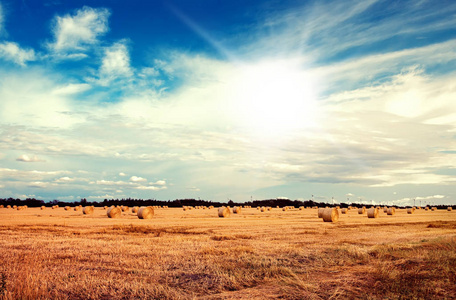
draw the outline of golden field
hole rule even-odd
[[[0,299],[292,299],[456,299],[456,211],[437,210],[433,211],[416,210],[413,214],[407,214],[406,209],[397,209],[395,215],[389,216],[381,210],[378,218],[369,219],[366,214],[361,215],[354,209],[341,215],[338,223],[326,223],[317,217],[317,209],[294,209],[286,211],[276,208],[263,212],[254,208],[242,209],[241,214],[233,214],[227,218],[218,218],[216,209],[194,209],[185,211],[181,208],[156,209],[153,219],[140,219],[129,210],[116,219],[107,218],[105,209],[96,207],[92,215],[85,215],[80,211],[47,208],[19,210],[0,208]]]

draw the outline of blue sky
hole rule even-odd
[[[33,197],[46,200],[74,201],[79,199],[102,200],[106,198],[154,198],[159,199],[198,198],[217,201],[283,198],[325,201],[348,202],[365,201],[386,204],[412,204],[414,199],[424,204],[456,204],[456,2],[448,1],[70,1],[26,1],[0,0],[0,197]]]

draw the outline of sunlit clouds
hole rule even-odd
[[[447,1],[442,7],[425,2],[399,2],[394,7],[373,0],[364,2],[286,3],[275,9],[261,8],[240,24],[223,23],[222,16],[194,16],[184,3],[153,8],[137,3],[152,15],[145,17],[139,9],[103,1],[100,7],[57,5],[42,22],[43,36],[28,36],[29,44],[7,21],[19,13],[16,7],[5,12],[0,1],[0,74],[0,184],[3,197],[32,197],[68,200],[138,197],[163,199],[190,198],[242,201],[271,198],[310,199],[313,194],[316,201],[372,200],[378,203],[411,204],[413,199],[445,204],[455,202],[456,150],[456,40],[454,35],[456,4]],[[169,28],[170,36],[157,35],[149,19],[162,22]],[[128,19],[127,10],[139,19]]]

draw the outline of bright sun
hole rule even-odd
[[[318,110],[316,99],[316,90],[315,81],[305,72],[286,63],[281,61],[263,63],[252,66],[244,66],[236,77],[232,93],[235,105],[235,112],[241,126],[252,134],[261,137],[275,137],[284,136],[293,131],[316,126]]]

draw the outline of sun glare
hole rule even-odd
[[[243,67],[235,80],[234,93],[235,111],[243,129],[259,137],[272,137],[285,136],[294,131],[317,126],[318,107],[316,101],[316,89],[315,82],[306,72],[282,62],[269,62],[251,66]]]

